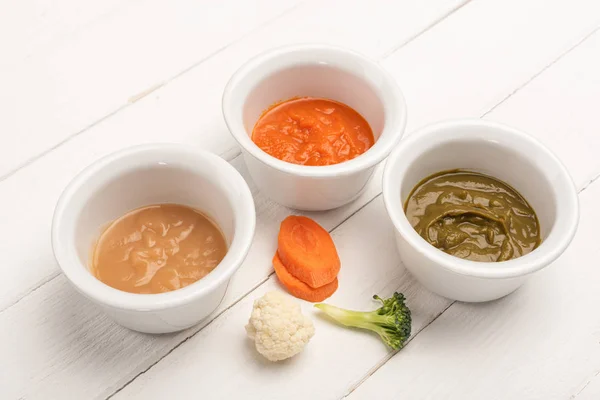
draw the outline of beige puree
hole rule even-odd
[[[214,269],[224,257],[227,251],[227,246],[224,238],[218,227],[204,215],[194,209],[181,205],[164,204],[143,207],[130,212],[110,224],[100,237],[93,254],[92,271],[99,280],[114,288],[128,292],[146,294],[166,292],[182,288],[201,279]]]

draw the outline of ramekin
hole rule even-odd
[[[214,154],[173,144],[156,144],[132,147],[115,153],[97,161],[78,174],[66,188],[58,200],[52,223],[52,244],[55,257],[64,275],[79,292],[98,305],[119,324],[134,330],[149,333],[163,333],[181,330],[197,324],[215,310],[223,298],[230,279],[243,262],[250,248],[255,228],[255,210],[252,196],[247,184],[235,168]],[[190,206],[201,211],[219,225],[229,246],[228,252],[219,265],[204,278],[182,289],[160,294],[137,294],[120,291],[105,284],[93,276],[88,267],[92,248],[105,225],[137,207],[160,203],[172,203]]]
[[[372,176],[375,166],[385,158],[402,137],[406,122],[406,106],[403,96],[394,79],[377,63],[355,52],[336,47],[321,45],[298,45],[274,49],[251,59],[234,74],[224,90],[222,105],[224,118],[231,133],[242,149],[244,160],[253,179],[262,192],[275,201],[287,207],[305,210],[326,210],[341,206],[353,200],[361,194]],[[328,98],[347,104],[361,114],[372,127],[376,142],[367,152],[351,160],[339,164],[327,166],[305,166],[284,162],[264,152],[251,139],[252,130],[261,113],[277,102],[292,98],[306,96]]]
[[[579,219],[579,207],[577,191],[567,170],[556,156],[536,139],[516,129],[499,124],[482,120],[459,120],[439,123],[425,127],[404,139],[388,158],[383,177],[383,195],[386,208],[395,228],[397,246],[404,265],[420,283],[433,292],[450,299],[468,302],[481,302],[497,299],[512,292],[522,285],[529,275],[547,266],[559,257],[569,245],[576,232]],[[469,169],[490,175],[508,183],[524,196],[536,213],[540,222],[542,244],[529,254],[509,261],[493,263],[464,260],[445,253],[429,244],[413,229],[405,215],[403,205],[413,187],[421,180],[435,173],[453,169]]]

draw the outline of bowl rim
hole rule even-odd
[[[242,148],[262,163],[279,171],[298,176],[320,178],[349,175],[376,165],[385,159],[402,137],[406,125],[407,109],[404,97],[394,78],[377,62],[355,51],[337,46],[310,43],[305,44],[281,46],[266,51],[251,58],[234,73],[226,85],[222,99],[222,111],[225,122],[233,137]],[[308,64],[317,65],[329,65],[353,74],[367,83],[374,91],[381,101],[384,108],[384,128],[374,145],[364,153],[353,159],[337,164],[325,166],[308,166],[289,163],[278,159],[265,152],[255,144],[247,133],[242,120],[242,109],[247,96],[256,85],[274,73],[295,66]],[[239,103],[240,107],[234,107],[235,102],[241,95],[245,100]],[[378,80],[381,84],[376,84],[373,80]]]
[[[404,139],[388,158],[383,174],[383,198],[386,209],[395,229],[413,249],[443,269],[459,274],[473,277],[499,279],[513,278],[530,274],[547,266],[561,255],[571,242],[576,232],[579,221],[579,200],[576,187],[566,168],[556,155],[537,139],[519,130],[500,123],[479,119],[456,119],[434,123],[421,128]],[[498,137],[490,132],[501,132],[504,137],[502,144],[509,146],[518,151],[518,144],[526,144],[544,159],[544,163],[552,163],[555,174],[552,178],[551,190],[561,207],[557,206],[555,220],[552,228],[540,246],[533,251],[521,257],[506,261],[491,263],[466,260],[450,255],[436,248],[423,239],[413,228],[406,217],[403,208],[403,203],[397,192],[403,178],[403,174],[409,169],[412,163],[400,167],[404,155],[413,152],[417,146],[428,143],[427,150],[458,138],[440,135],[441,131],[466,127],[487,128],[478,131],[477,135],[470,133],[461,134],[460,138],[487,141],[497,141]],[[547,175],[547,171],[540,169],[543,175]]]
[[[95,161],[78,173],[64,189],[56,205],[51,226],[51,240],[54,256],[62,272],[78,291],[87,297],[105,306],[123,310],[148,311],[158,311],[187,304],[213,291],[230,279],[243,262],[251,246],[255,232],[256,218],[254,203],[250,189],[240,173],[229,163],[220,157],[207,151],[178,144],[164,143],[155,143],[132,146],[109,154]],[[157,157],[156,162],[163,162],[168,159],[195,171],[201,171],[200,166],[189,160],[201,159],[212,166],[211,173],[218,174],[236,186],[238,191],[235,199],[225,193],[231,200],[234,217],[234,235],[226,255],[213,271],[203,278],[184,288],[160,294],[139,294],[122,291],[107,285],[96,278],[73,250],[74,246],[62,237],[64,216],[68,213],[75,215],[80,211],[71,207],[71,201],[76,194],[85,189],[85,183],[118,164],[115,170],[109,172],[110,179],[114,180],[138,167],[147,163],[144,157]],[[119,164],[126,160],[125,166]]]

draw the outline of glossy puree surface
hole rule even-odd
[[[281,160],[291,163],[312,166],[320,166],[336,164],[352,159],[367,151],[374,143],[374,138],[372,130],[368,123],[358,112],[346,105],[332,100],[319,98],[306,97],[293,99],[277,104],[269,109],[260,117],[253,130],[252,139],[263,151]]]
[[[182,288],[201,279],[214,269],[228,252],[226,242],[218,227],[209,219],[198,211],[186,206],[170,204],[163,204],[144,207],[130,212],[110,224],[100,237],[94,251],[92,270],[97,278],[111,287],[128,292],[146,294],[166,292]]]
[[[534,250],[540,243],[540,232],[538,219],[534,211],[528,203],[517,191],[507,184],[492,177],[475,172],[455,170],[443,172],[426,178],[415,187],[405,203],[405,211],[407,218],[416,231],[431,244],[449,254],[468,260],[489,262],[504,261],[522,256]]]

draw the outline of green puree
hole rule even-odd
[[[520,257],[534,250],[540,243],[540,232],[538,219],[534,211],[524,198],[514,189],[507,184],[492,177],[474,172],[459,170],[440,172],[431,176],[418,183],[409,195],[404,207],[407,218],[416,231],[429,243],[447,253],[468,260],[488,262],[504,261]]]

